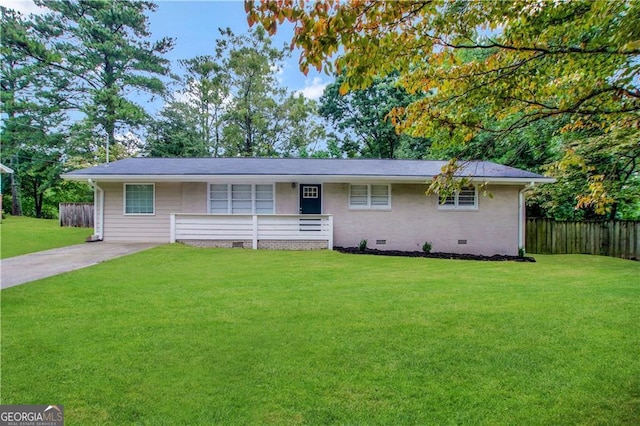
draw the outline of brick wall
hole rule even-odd
[[[307,240],[267,240],[263,241],[258,241],[258,249],[279,250],[316,250],[327,249],[327,241]]]
[[[183,243],[190,246],[206,248],[252,248],[252,240],[180,240],[179,242]]]
[[[305,240],[265,240],[263,241],[258,241],[258,249],[277,250],[316,250],[327,249],[327,241]],[[252,240],[180,240],[179,242],[195,247],[212,248],[252,248]]]

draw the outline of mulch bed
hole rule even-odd
[[[342,253],[353,254],[377,255],[386,256],[417,257],[447,259],[469,260],[484,261],[504,261],[527,262],[535,262],[535,259],[531,257],[526,257],[503,255],[499,255],[487,256],[470,254],[450,253],[436,252],[428,254],[420,251],[408,251],[388,250],[366,249],[363,251],[356,247],[335,247],[333,249]]]

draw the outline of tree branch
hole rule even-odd
[[[499,43],[497,41],[489,39],[490,44],[453,44],[446,41],[442,38],[433,36],[434,40],[438,41],[444,46],[455,49],[489,49],[496,48],[515,51],[522,51],[539,52],[552,55],[557,54],[567,54],[571,53],[584,54],[609,54],[631,56],[640,54],[640,49],[622,50],[621,51],[613,50],[603,47],[592,49],[586,49],[570,46],[555,49],[532,46],[520,46],[520,47]]]

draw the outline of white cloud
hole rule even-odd
[[[277,81],[281,84],[283,84],[284,80],[283,81],[284,71],[284,67],[287,65],[281,66],[275,64],[271,64],[273,65],[270,65],[270,71],[275,77]]]
[[[0,0],[0,6],[15,10],[25,15],[34,14],[43,14],[47,12],[47,9],[39,6],[35,5],[32,0]]]
[[[171,100],[178,101],[176,102],[190,103],[194,101],[195,100],[195,96],[191,90],[187,89],[183,90],[177,90],[173,92],[171,96]],[[189,87],[190,86],[194,83],[189,83]]]
[[[277,64],[273,64],[269,66],[271,72],[277,75],[282,75],[284,72],[284,67],[276,65]]]
[[[318,100],[322,95],[326,86],[330,83],[328,82],[323,82],[321,77],[315,77],[310,81],[307,79],[305,82],[305,87],[297,92],[298,93],[309,99]]]
[[[197,105],[198,95],[197,97],[198,90],[196,86],[197,82],[192,81],[187,85],[185,89],[181,90],[177,90],[173,92],[170,99],[174,101],[184,103],[194,107]],[[229,93],[222,99],[222,109],[226,108],[230,105],[233,100],[233,93]],[[211,112],[213,113],[213,107]],[[165,106],[167,103],[165,101]]]

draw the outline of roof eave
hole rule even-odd
[[[499,184],[507,184],[505,185],[513,184],[522,185],[520,184],[531,185],[544,184],[551,183],[555,183],[556,179],[548,177],[521,177],[517,178],[511,177],[471,177],[472,182],[476,183]]]
[[[224,182],[243,182],[261,180],[261,181],[284,182],[327,183],[362,182],[381,181],[395,183],[423,183],[433,178],[433,176],[395,176],[373,175],[264,175],[257,174],[247,175],[152,175],[78,174],[62,174],[63,179],[78,181],[121,182],[209,182],[214,180]],[[487,177],[477,176],[470,179],[476,183],[499,184],[504,185],[513,184],[520,185],[553,183],[556,179],[544,177]]]
[[[2,164],[0,164],[0,172],[8,174],[13,174],[14,172],[14,170]]]

